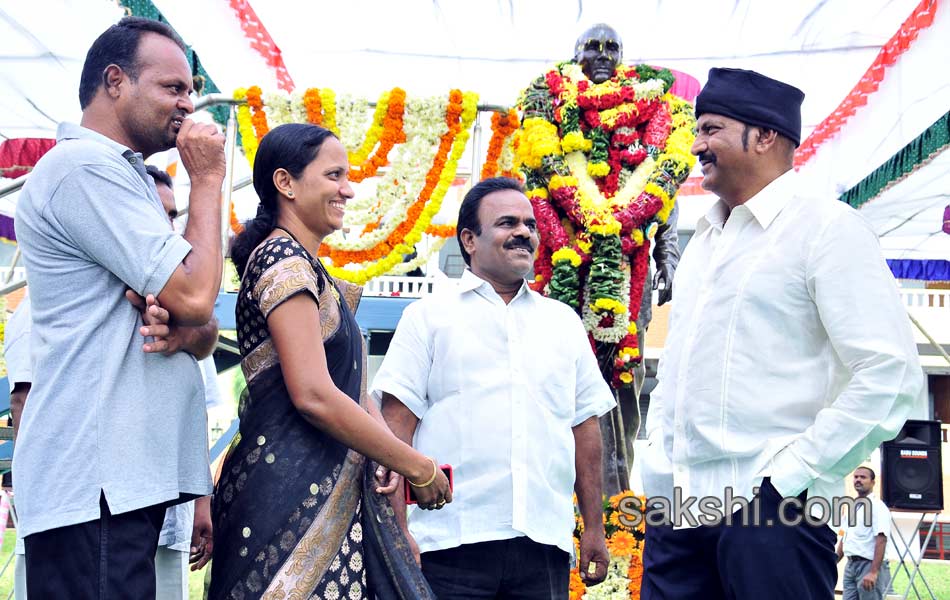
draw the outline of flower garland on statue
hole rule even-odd
[[[629,491],[625,491],[604,500],[603,517],[607,546],[610,557],[606,579],[595,587],[587,588],[581,579],[578,568],[572,568],[570,576],[569,593],[570,600],[639,600],[643,570],[642,556],[645,534],[645,519],[641,509],[646,503],[646,497],[636,495]],[[575,555],[579,555],[579,540],[584,528],[582,519],[576,508],[577,504],[575,495],[575,528],[574,533]],[[640,513],[635,525],[634,513]]]
[[[525,176],[527,193],[535,212],[542,241],[535,264],[536,288],[578,310],[593,341],[615,345],[610,383],[615,388],[632,383],[635,363],[641,360],[636,327],[649,261],[649,241],[673,210],[676,191],[696,162],[689,150],[694,139],[695,121],[691,104],[668,93],[674,79],[670,72],[643,65],[618,67],[613,78],[599,84],[591,83],[576,62],[560,63],[526,89],[520,102],[524,115],[515,158]]]

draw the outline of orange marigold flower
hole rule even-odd
[[[570,600],[580,600],[586,592],[586,586],[581,579],[577,567],[571,570],[569,586],[569,596]]]
[[[621,530],[614,533],[607,541],[608,550],[612,556],[630,556],[639,549],[639,544],[631,533],[625,530]]]

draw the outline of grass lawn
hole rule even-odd
[[[201,600],[203,597],[204,576],[210,571],[211,566],[210,562],[204,569],[198,572],[192,572],[189,576],[189,594],[190,600]],[[14,561],[11,561],[9,566],[0,579],[0,600],[5,600],[12,595],[14,577]],[[3,566],[13,553],[15,544],[15,532],[9,528],[4,536],[2,548],[0,551],[0,569]]]
[[[950,599],[950,561],[927,561],[922,564],[920,570],[937,599]],[[898,597],[902,597],[907,587],[908,578],[903,568],[892,562],[891,566],[893,589]],[[914,585],[921,598],[925,600],[930,598],[919,574],[914,578]],[[911,590],[908,598],[916,599],[917,595]],[[907,562],[908,570],[912,573],[914,568],[912,564]]]
[[[936,598],[941,600],[950,599],[950,561],[927,561],[921,565],[921,570],[926,578]],[[189,573],[189,592],[190,600],[202,600],[205,576],[210,570],[210,564],[201,571]],[[908,579],[903,570],[896,564],[892,562],[891,567],[894,592],[900,597],[905,591]],[[0,600],[6,600],[12,592],[14,579],[13,574],[13,561],[0,579]],[[7,530],[0,553],[0,568],[4,565],[14,550],[15,539],[14,530]],[[915,585],[922,599],[929,600],[926,590],[918,575],[915,579]],[[918,597],[911,591],[909,597],[914,599]],[[912,572],[913,566],[908,562],[908,567]]]

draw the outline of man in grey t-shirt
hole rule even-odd
[[[38,162],[19,199],[16,226],[31,289],[33,326],[32,337],[34,384],[22,416],[14,458],[14,477],[20,525],[26,548],[27,586],[31,596],[56,598],[155,597],[154,554],[166,506],[211,493],[203,386],[195,355],[215,342],[210,322],[221,276],[220,190],[224,173],[223,138],[214,126],[198,125],[184,118],[193,111],[191,71],[180,39],[164,23],[128,17],[102,34],[87,53],[80,85],[81,124],[60,124],[57,145]],[[173,233],[143,164],[145,157],[176,145],[191,179],[189,221],[183,236]],[[125,299],[127,288],[142,310]]]

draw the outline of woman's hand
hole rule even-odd
[[[450,488],[448,479],[433,459],[428,459],[435,470],[434,478],[428,484],[421,486],[413,486],[413,491],[419,507],[424,510],[439,510],[446,504],[452,502],[452,492]],[[412,479],[409,484],[413,484]]]
[[[380,465],[376,468],[375,476],[377,484],[376,493],[382,495],[388,495],[396,492],[399,488],[402,479],[400,475],[384,466]]]

